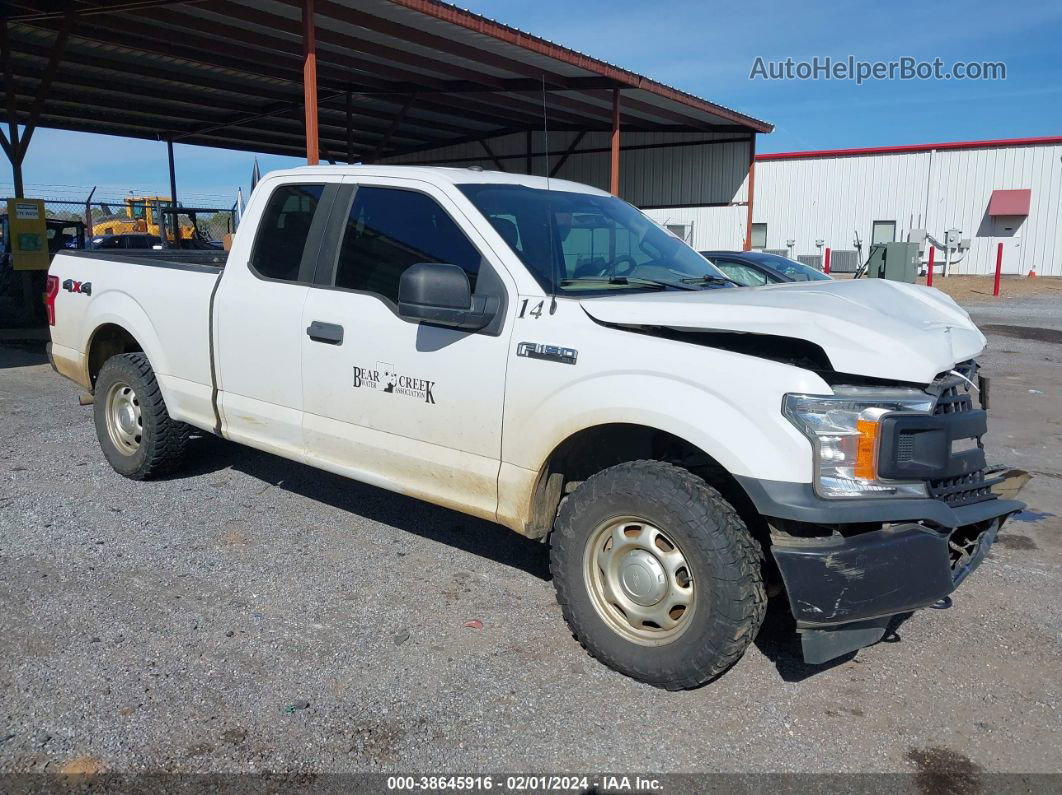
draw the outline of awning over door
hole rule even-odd
[[[988,216],[1028,216],[1030,207],[1031,195],[1031,189],[1010,189],[1008,190],[994,190],[991,197],[988,210]]]

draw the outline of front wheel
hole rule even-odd
[[[170,418],[157,381],[147,357],[141,352],[114,356],[105,362],[95,383],[94,420],[98,438],[105,457],[117,472],[132,479],[141,480],[160,476],[175,470],[183,460],[189,426]]]
[[[551,570],[564,616],[577,639],[595,657],[616,670],[657,687],[675,690],[699,686],[723,673],[740,658],[757,633],[767,604],[761,571],[762,551],[732,507],[713,488],[686,470],[658,461],[636,461],[609,468],[588,479],[563,503],[551,540]]]

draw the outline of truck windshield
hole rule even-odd
[[[704,288],[730,286],[729,280],[705,258],[629,204],[612,196],[559,191],[551,191],[510,184],[463,184],[458,187],[482,213],[546,291],[560,293],[658,289],[663,286],[689,290],[691,281]]]

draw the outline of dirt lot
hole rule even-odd
[[[137,484],[114,475],[98,451],[89,409],[77,406],[77,388],[52,373],[34,346],[0,345],[0,771],[362,771],[441,772],[890,771],[916,774],[911,780],[928,791],[977,789],[992,771],[1062,772],[1062,346],[1062,294],[1043,290],[1038,296],[971,302],[975,319],[997,329],[981,362],[994,380],[989,459],[1024,467],[1036,475],[1023,494],[1030,510],[1007,526],[985,564],[956,594],[953,609],[922,611],[900,627],[897,637],[830,666],[804,666],[781,604],[774,603],[766,626],[744,659],[718,682],[693,692],[666,693],[635,683],[587,658],[565,628],[553,596],[544,547],[491,525],[210,438],[199,440],[184,477]]]
[[[1001,278],[999,297],[993,296],[994,276],[961,276],[936,277],[933,286],[943,291],[961,303],[977,303],[989,300],[1008,302],[1018,299],[1041,298],[1045,296],[1053,296],[1062,302],[1062,278],[1050,277],[1026,278],[1028,277],[1006,276]],[[922,278],[918,282],[925,285],[926,279]]]

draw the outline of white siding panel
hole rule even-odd
[[[620,195],[638,206],[670,206],[724,204],[744,201],[750,146],[744,141],[695,146],[677,146],[628,150],[623,147],[717,140],[730,141],[739,135],[732,133],[621,133]],[[584,134],[576,151],[587,149],[607,150],[582,154],[574,153],[566,159],[557,177],[608,189],[610,177],[610,132],[600,131]],[[384,162],[465,166],[476,165],[495,170],[496,164],[479,141],[453,145],[387,159]],[[525,174],[527,145],[526,133],[516,133],[488,139],[489,146],[507,171]],[[550,163],[555,165],[578,134],[571,132],[550,132],[549,137]],[[545,133],[536,130],[532,137],[532,152],[546,152]],[[533,158],[531,174],[545,174],[546,158],[541,155]]]
[[[824,247],[851,250],[857,231],[866,257],[874,220],[896,221],[898,239],[903,240],[911,228],[924,228],[939,241],[953,227],[971,240],[971,249],[953,266],[952,273],[988,274],[994,271],[999,238],[987,210],[993,190],[1031,188],[1030,215],[1016,228],[1021,246],[1005,248],[1003,272],[1024,274],[1034,268],[1040,276],[1062,276],[1062,145],[1052,144],[857,156],[762,161],[757,163],[754,222],[768,224],[768,248],[785,248],[787,240],[795,240],[794,254],[817,254],[816,239],[824,240]],[[936,263],[943,263],[942,252],[937,251]],[[704,220],[702,227],[716,228]]]
[[[722,207],[700,207],[648,210],[645,214],[662,224],[679,224],[687,227],[687,240],[697,250],[741,250],[745,239],[747,219],[747,207],[739,205]]]

